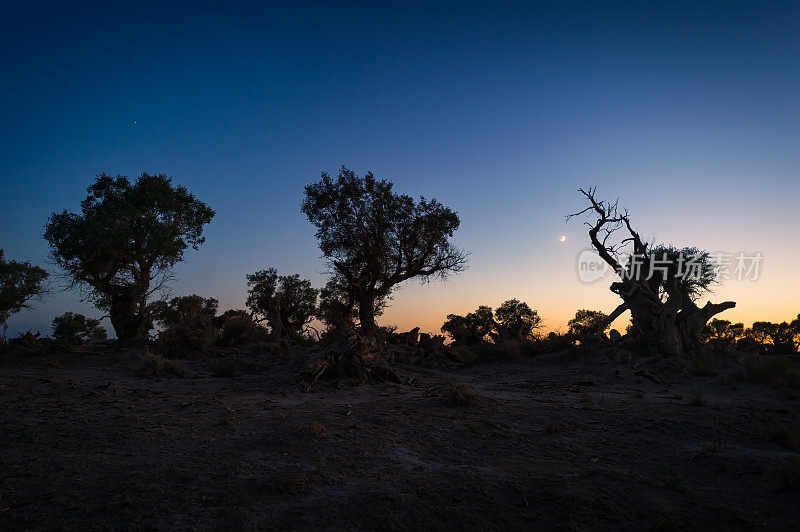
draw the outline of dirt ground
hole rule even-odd
[[[289,381],[304,360],[301,352],[279,357],[266,353],[239,356],[234,376],[217,377],[206,360],[182,360],[185,377],[156,379],[137,377],[138,355],[130,351],[2,359],[0,368],[0,529],[60,528],[83,529],[469,529],[742,529],[747,528],[796,529],[800,512],[798,486],[781,482],[776,469],[797,455],[799,394],[715,376],[702,378],[661,371],[659,384],[633,374],[633,368],[598,355],[566,351],[515,363],[476,365],[454,371],[407,367],[414,377],[410,384],[328,388],[307,392]],[[481,395],[476,405],[453,406],[439,395],[451,383],[465,383]]]

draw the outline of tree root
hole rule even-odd
[[[323,380],[338,382],[345,380],[351,380],[356,384],[391,382],[402,383],[404,380],[399,369],[395,367],[393,357],[382,341],[372,337],[364,337],[352,334],[337,341],[333,344],[313,354],[304,367],[294,378],[295,382],[300,382],[306,384],[306,390],[310,391],[318,381]]]

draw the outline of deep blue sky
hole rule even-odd
[[[550,328],[560,327],[579,306],[611,310],[617,303],[606,287],[577,283],[573,262],[587,240],[581,224],[564,225],[563,215],[582,206],[576,187],[597,184],[602,195],[621,198],[642,232],[664,241],[729,251],[761,251],[765,256],[762,284],[728,286],[726,295],[745,301],[728,318],[786,319],[798,311],[796,231],[800,224],[800,4],[760,2],[513,3],[509,2],[283,2],[261,7],[233,2],[202,6],[136,2],[128,5],[4,2],[0,8],[0,132],[0,245],[9,257],[43,263],[48,256],[41,229],[51,211],[75,208],[99,171],[135,176],[142,172],[166,172],[218,211],[200,251],[188,254],[172,293],[196,293],[220,299],[222,308],[243,306],[245,274],[270,265],[324,283],[312,228],[298,210],[304,185],[342,164],[394,180],[399,192],[436,197],[461,213],[463,222],[455,241],[472,251],[472,268],[445,286],[408,286],[398,293],[384,322],[436,331],[444,315],[518,296],[540,310]],[[60,293],[10,321],[10,333],[29,328],[48,330],[51,317],[68,309],[98,314],[75,293]],[[556,241],[561,232],[569,236],[564,246]]]

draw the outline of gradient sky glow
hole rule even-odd
[[[381,322],[437,332],[445,316],[518,297],[540,311],[548,329],[563,328],[578,307],[610,311],[619,303],[605,283],[581,284],[576,276],[576,255],[589,244],[584,226],[563,216],[584,207],[576,188],[597,184],[599,195],[627,206],[640,233],[662,242],[728,252],[761,252],[764,257],[758,281],[730,281],[710,297],[716,301],[735,299],[739,306],[719,317],[740,321],[792,319],[800,310],[798,231],[800,227],[800,4],[793,2],[526,2],[359,2],[341,1],[265,5],[136,2],[128,5],[5,2],[0,8],[0,45],[3,77],[0,95],[0,244],[8,258],[43,263],[48,258],[42,228],[50,212],[76,208],[99,172],[135,176],[143,171],[167,173],[217,210],[200,251],[188,253],[172,295],[195,293],[220,299],[220,309],[244,307],[245,274],[272,265],[282,273],[300,273],[321,287],[325,280],[313,229],[299,210],[304,185],[343,165],[395,181],[398,192],[435,197],[461,214],[462,226],[454,240],[472,253],[470,270],[444,284],[403,286]],[[9,320],[9,335],[30,328],[49,332],[51,318],[68,310],[100,315],[77,294],[61,292]]]

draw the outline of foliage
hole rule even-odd
[[[594,222],[587,222],[590,242],[599,256],[618,276],[618,280],[608,287],[623,300],[621,304],[608,317],[613,320],[623,312],[630,311],[634,325],[628,339],[651,352],[672,356],[686,356],[699,347],[701,331],[707,322],[716,315],[736,306],[732,300],[717,304],[709,302],[700,308],[696,301],[716,283],[718,265],[714,264],[709,253],[693,247],[655,246],[644,240],[632,225],[628,211],[619,207],[617,203],[596,199],[596,187],[578,190],[590,204],[579,212],[568,215],[566,219],[586,215],[596,218]]]
[[[576,313],[573,319],[568,322],[568,333],[580,338],[584,341],[589,338],[596,337],[598,333],[604,332],[609,328],[611,324],[606,322],[609,317],[604,312],[584,309],[580,309]]]
[[[800,370],[796,357],[761,355],[747,355],[745,358],[745,376],[750,381],[775,387],[800,386]]]
[[[152,325],[149,318],[148,298],[165,283],[172,268],[183,259],[185,250],[190,247],[197,249],[204,241],[202,229],[214,217],[214,211],[195,197],[184,186],[174,186],[171,179],[164,174],[150,175],[144,172],[133,184],[124,176],[112,177],[102,173],[87,191],[87,196],[81,203],[81,213],[65,211],[52,214],[47,222],[44,237],[49,243],[54,261],[65,271],[73,286],[87,287],[92,299],[98,307],[108,312],[119,339],[144,339]]]
[[[516,299],[512,299],[504,302],[493,312],[490,306],[479,306],[477,310],[464,316],[453,314],[448,315],[447,319],[441,328],[442,332],[448,333],[454,341],[469,346],[479,345],[490,339],[496,344],[518,343],[533,340],[533,331],[541,326],[541,319],[536,311],[531,309],[527,304]]]
[[[473,406],[479,404],[483,401],[483,397],[476,391],[471,388],[468,384],[462,383],[453,383],[444,387],[441,392],[441,395],[447,403],[451,406],[459,408],[465,406]]]
[[[5,338],[5,333],[8,317],[24,309],[29,309],[32,301],[40,298],[48,291],[45,283],[49,274],[41,267],[32,265],[28,262],[9,260],[4,259],[4,251],[0,248],[0,324],[3,329],[3,338]]]
[[[717,351],[723,351],[735,345],[736,341],[744,336],[745,332],[744,327],[742,323],[732,323],[728,320],[722,320],[714,318],[705,326],[700,335],[700,339],[705,342],[707,347]]]
[[[528,341],[532,339],[534,330],[541,326],[541,318],[536,311],[531,309],[528,304],[517,299],[512,299],[502,303],[495,311],[495,341]]]
[[[316,228],[316,236],[331,273],[341,284],[351,309],[357,302],[361,332],[372,335],[375,331],[375,301],[389,295],[394,287],[404,281],[415,278],[425,281],[435,277],[444,278],[449,273],[466,269],[466,254],[452,245],[449,240],[460,224],[458,215],[437,201],[420,198],[419,202],[408,196],[394,193],[392,182],[376,179],[371,172],[360,178],[352,171],[343,166],[335,180],[323,171],[320,181],[306,186],[302,211]]]
[[[247,276],[248,296],[246,304],[253,314],[260,317],[268,322],[277,340],[285,334],[295,340],[299,338],[313,319],[316,312],[317,299],[319,291],[313,288],[309,280],[301,279],[299,275],[279,276],[273,267],[266,270],[261,270]]]
[[[268,331],[254,320],[252,316],[248,311],[242,310],[228,310],[216,318],[214,323],[220,330],[220,342],[224,345],[248,344],[267,340],[269,336]]]
[[[164,358],[161,354],[153,353],[147,348],[140,358],[140,365],[136,373],[141,377],[146,377],[159,379],[163,376],[168,376],[181,377],[185,374],[183,368],[179,361]]]
[[[215,325],[215,318],[219,302],[213,298],[205,298],[194,294],[187,296],[176,297],[169,301],[157,301],[152,306],[152,312],[156,322],[161,329],[158,335],[158,340],[170,353],[182,353],[186,351],[204,353],[211,348],[219,335],[219,330]]]
[[[495,324],[492,308],[487,306],[482,305],[475,311],[463,316],[452,314],[448,314],[446,322],[441,326],[441,331],[450,335],[453,340],[468,346],[475,345],[485,341],[490,333],[494,330]]]
[[[107,333],[104,327],[100,326],[100,320],[87,317],[81,314],[71,312],[67,312],[55,318],[52,320],[53,338],[76,344],[91,343],[103,341],[107,339]]]
[[[797,318],[791,322],[774,323],[765,321],[754,322],[752,326],[744,331],[744,337],[751,339],[755,342],[766,352],[770,354],[781,355],[788,355],[797,354],[800,343],[800,314]]]
[[[664,274],[669,267],[676,266],[678,287],[683,295],[688,297],[693,301],[697,300],[701,295],[712,290],[713,285],[717,283],[716,278],[716,266],[713,262],[709,253],[696,247],[688,247],[678,248],[674,246],[659,245],[650,249],[649,257],[653,265],[653,275],[658,281],[662,295],[666,290],[666,278]]]

